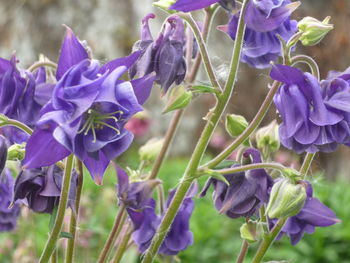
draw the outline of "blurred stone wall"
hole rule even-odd
[[[128,54],[133,43],[139,38],[139,25],[142,17],[149,12],[155,12],[159,16],[150,23],[155,36],[161,25],[164,14],[152,8],[152,0],[21,0],[0,0],[0,57],[9,58],[14,50],[21,62],[20,67],[29,66],[42,53],[55,62],[64,32],[63,24],[70,26],[81,39],[86,39],[94,52],[94,57],[104,61]],[[294,18],[299,19],[306,15],[310,15],[320,19],[330,15],[336,29],[318,46],[301,50],[315,59],[320,64],[321,72],[324,78],[330,69],[343,70],[350,64],[350,33],[349,29],[350,17],[350,0],[308,0],[303,2],[301,8],[295,12]],[[246,115],[248,121],[252,119],[267,92],[268,71],[256,71],[242,64],[240,68],[240,78],[229,107],[230,112]],[[195,101],[186,114],[180,128],[183,131],[176,136],[175,150],[179,153],[190,153],[204,123],[201,119],[194,117],[199,114],[203,116],[214,102],[209,96],[203,96]],[[222,81],[227,74],[233,42],[226,36],[213,28],[209,45],[209,51]],[[350,156],[350,150],[344,148],[335,154],[321,155],[319,163],[329,174],[346,173],[350,167],[350,163],[346,161]],[[163,117],[160,112],[163,106],[159,99],[159,93],[155,88],[150,102],[145,106],[151,110],[154,120],[152,126],[152,134],[161,136],[167,128],[169,121],[169,116]],[[227,24],[226,12],[220,11],[215,20],[214,25]],[[268,122],[275,117],[275,111],[271,110],[264,123]],[[198,80],[207,81],[202,71]]]

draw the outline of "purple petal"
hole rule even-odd
[[[289,85],[301,83],[305,81],[304,75],[302,71],[296,68],[288,66],[278,64],[273,66],[270,75],[271,78],[275,80]]]
[[[112,160],[116,158],[128,149],[132,142],[134,137],[133,134],[128,131],[125,131],[125,135],[118,140],[113,142],[106,145],[102,150],[104,154],[108,159]]]
[[[179,0],[168,9],[172,10],[176,10],[179,11],[188,12],[204,8],[209,6],[215,3],[219,2],[219,0]]]
[[[87,169],[88,169],[91,176],[97,185],[102,185],[103,178],[105,171],[107,168],[110,162],[106,157],[101,151],[99,151],[96,158],[93,158],[85,154],[84,159],[82,160]]]
[[[128,69],[138,60],[141,54],[141,51],[135,51],[130,55],[126,57],[116,59],[111,61],[107,63],[103,66],[101,67],[100,72],[102,74],[106,72],[107,71],[111,72],[117,68],[123,66],[127,68]]]
[[[145,103],[149,96],[150,96],[152,87],[155,80],[156,76],[152,74],[149,74],[141,78],[136,79],[131,81],[134,91],[135,94],[139,104],[142,105]]]
[[[69,27],[66,27],[66,32],[61,48],[56,75],[57,80],[59,80],[64,74],[68,69],[85,59],[88,59],[88,54],[84,47],[76,37],[73,32]]]
[[[126,172],[122,169],[118,167],[117,168],[118,186],[118,195],[120,196],[128,190],[129,184],[129,178]]]

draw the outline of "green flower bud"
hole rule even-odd
[[[306,17],[299,21],[298,25],[299,31],[304,33],[300,36],[300,40],[304,46],[312,46],[317,44],[326,36],[328,32],[332,30],[335,27],[331,24],[329,24],[330,17],[328,16],[322,21],[320,21],[312,17]]]
[[[288,179],[281,179],[274,184],[272,188],[269,202],[267,208],[267,215],[271,218],[280,218],[291,217],[299,213],[303,207],[307,196],[305,186],[301,184],[294,184]]]
[[[274,152],[278,151],[280,147],[279,128],[279,127],[276,121],[275,120],[268,125],[259,129],[256,133],[255,138],[256,136],[257,147],[260,149],[267,149],[271,151],[269,152]]]
[[[139,149],[139,153],[141,160],[148,162],[151,162],[155,160],[159,153],[162,147],[164,140],[165,139],[159,139],[153,138],[148,141],[147,141],[145,145],[144,145]]]
[[[226,116],[225,127],[228,132],[232,137],[236,137],[240,135],[246,128],[248,126],[248,122],[246,120],[243,116],[232,114],[230,114]]]
[[[260,222],[252,221],[248,221],[248,222],[243,224],[240,228],[240,234],[241,238],[245,240],[250,243],[252,243],[261,240],[263,236],[264,232],[264,223]]]
[[[10,160],[22,160],[24,159],[25,151],[25,143],[21,144],[15,144],[10,146],[8,150],[8,154],[7,159]]]
[[[158,1],[154,3],[153,4],[153,5],[165,10],[168,10],[170,6],[176,3],[176,0],[162,0]]]
[[[169,98],[166,107],[163,111],[163,114],[175,110],[185,108],[192,100],[193,95],[191,91],[187,91],[185,87],[183,86],[177,86],[179,87],[174,87],[171,91],[169,95]]]

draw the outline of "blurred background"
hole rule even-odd
[[[81,40],[86,40],[93,51],[94,57],[102,62],[129,54],[133,43],[138,40],[139,36],[141,18],[149,12],[155,12],[158,18],[151,21],[152,34],[156,37],[166,15],[152,7],[152,0],[35,0],[29,1],[9,0],[0,0],[0,57],[9,59],[15,50],[20,62],[19,67],[26,68],[38,59],[39,54],[43,54],[52,60],[56,61],[65,29],[62,24],[70,26]],[[276,248],[268,256],[268,260],[279,260],[288,259],[292,262],[320,263],[335,262],[350,262],[350,210],[346,209],[350,202],[350,148],[341,146],[336,153],[318,155],[312,168],[313,180],[315,181],[316,195],[336,212],[342,223],[325,229],[318,229],[314,235],[305,237],[297,246],[291,249],[287,237],[276,243]],[[229,219],[216,213],[209,196],[204,199],[196,200],[196,207],[191,225],[195,238],[195,244],[176,258],[184,262],[217,262],[224,263],[233,261],[240,248],[240,242],[238,230],[243,221]],[[298,20],[307,15],[320,19],[330,15],[335,28],[318,46],[307,48],[298,48],[297,52],[302,52],[313,57],[319,64],[323,79],[327,76],[327,72],[331,70],[344,71],[350,64],[350,0],[304,0],[301,6],[294,14],[294,18]],[[105,240],[112,225],[117,207],[115,188],[116,178],[114,172],[110,170],[103,187],[98,187],[86,176],[83,196],[83,204],[77,262],[95,262],[101,247]],[[35,262],[46,240],[49,220],[49,215],[36,215],[24,210],[16,232],[8,234],[0,233],[0,263],[15,262]],[[162,168],[161,175],[167,189],[176,185],[186,165],[186,159],[191,153],[204,124],[202,118],[214,102],[210,96],[201,96],[192,103],[184,117],[173,146],[172,157]],[[250,121],[256,113],[268,90],[268,71],[257,71],[242,64],[237,86],[228,110],[232,113],[244,115]],[[171,118],[171,114],[161,115],[165,100],[160,98],[159,88],[152,91],[152,97],[146,105],[148,117],[137,120],[132,124],[137,131],[137,138],[133,146],[119,162],[121,166],[137,167],[137,148],[150,137],[163,136]],[[209,44],[209,51],[220,79],[224,80],[227,73],[233,42],[214,27],[227,23],[227,14],[221,10],[215,19]],[[210,145],[210,154],[215,155],[231,140],[219,128]],[[301,158],[283,149],[275,158],[290,166],[299,167]],[[137,262],[136,249],[132,249],[123,262]],[[273,107],[262,124],[268,124],[277,116]],[[197,82],[206,82],[206,76],[201,72]],[[200,11],[196,18],[201,19]]]

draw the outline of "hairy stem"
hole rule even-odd
[[[304,55],[298,55],[293,57],[292,57],[290,62],[292,66],[298,63],[302,63],[307,64],[310,68],[313,75],[319,80],[320,80],[320,75],[319,68],[317,64],[314,59],[308,56]]]
[[[57,69],[57,64],[53,62],[47,61],[41,61],[37,62],[32,65],[28,68],[28,71],[33,72],[37,69],[41,67],[50,67],[54,69]]]
[[[145,263],[149,263],[153,262],[154,258],[168,231],[184,199],[187,192],[195,178],[198,167],[206,149],[210,139],[231,97],[233,90],[239,65],[240,54],[242,48],[245,29],[244,16],[245,8],[249,0],[245,0],[243,5],[238,24],[237,34],[232,58],[229,77],[223,92],[218,98],[215,108],[211,113],[208,121],[205,127],[194,151],[188,165],[184,175],[173,198],[153,239],[149,248],[146,252],[142,262]]]
[[[0,124],[0,128],[3,127],[8,126],[12,126],[17,128],[25,132],[30,135],[32,135],[33,132],[31,128],[30,128],[26,125],[23,123],[16,120],[11,119],[7,119],[7,120],[1,123]]]
[[[305,179],[310,168],[312,162],[316,154],[314,153],[307,153],[305,157],[302,165],[300,169],[300,172],[304,179]]]
[[[230,174],[242,172],[251,170],[260,169],[274,169],[283,172],[286,168],[286,167],[279,163],[253,163],[255,164],[250,164],[237,167],[224,169],[218,170],[213,170],[216,172],[223,174]]]
[[[70,155],[67,159],[63,178],[62,182],[61,193],[59,202],[58,207],[57,214],[54,225],[52,231],[43,251],[39,261],[41,263],[47,263],[56,247],[57,242],[62,229],[64,217],[67,206],[70,188],[72,171],[74,156]]]
[[[124,221],[123,218],[125,218],[126,211],[124,205],[121,205],[118,212],[112,229],[104,246],[97,262],[100,263],[102,263],[106,262],[109,252],[113,244],[123,225],[122,222]]]
[[[70,222],[70,227],[69,227],[72,238],[68,239],[68,242],[66,256],[65,261],[66,263],[70,263],[74,262],[75,242],[77,238],[77,223],[79,218],[79,214],[81,195],[83,187],[83,166],[81,161],[76,158],[76,169],[78,177],[77,179],[76,196],[75,202],[74,211],[72,211]]]
[[[127,229],[126,232],[118,245],[118,247],[115,255],[111,263],[119,263],[122,258],[123,255],[126,249],[132,233],[133,232],[133,228],[131,224],[130,224]]]
[[[280,83],[276,81],[275,81],[271,87],[267,96],[266,97],[257,114],[249,125],[240,136],[239,136],[222,152],[216,157],[212,160],[201,167],[202,168],[213,168],[218,165],[218,164],[224,160],[235,150],[253,133],[260,124],[268,111],[272,103],[274,95],[275,95],[278,90]]]

